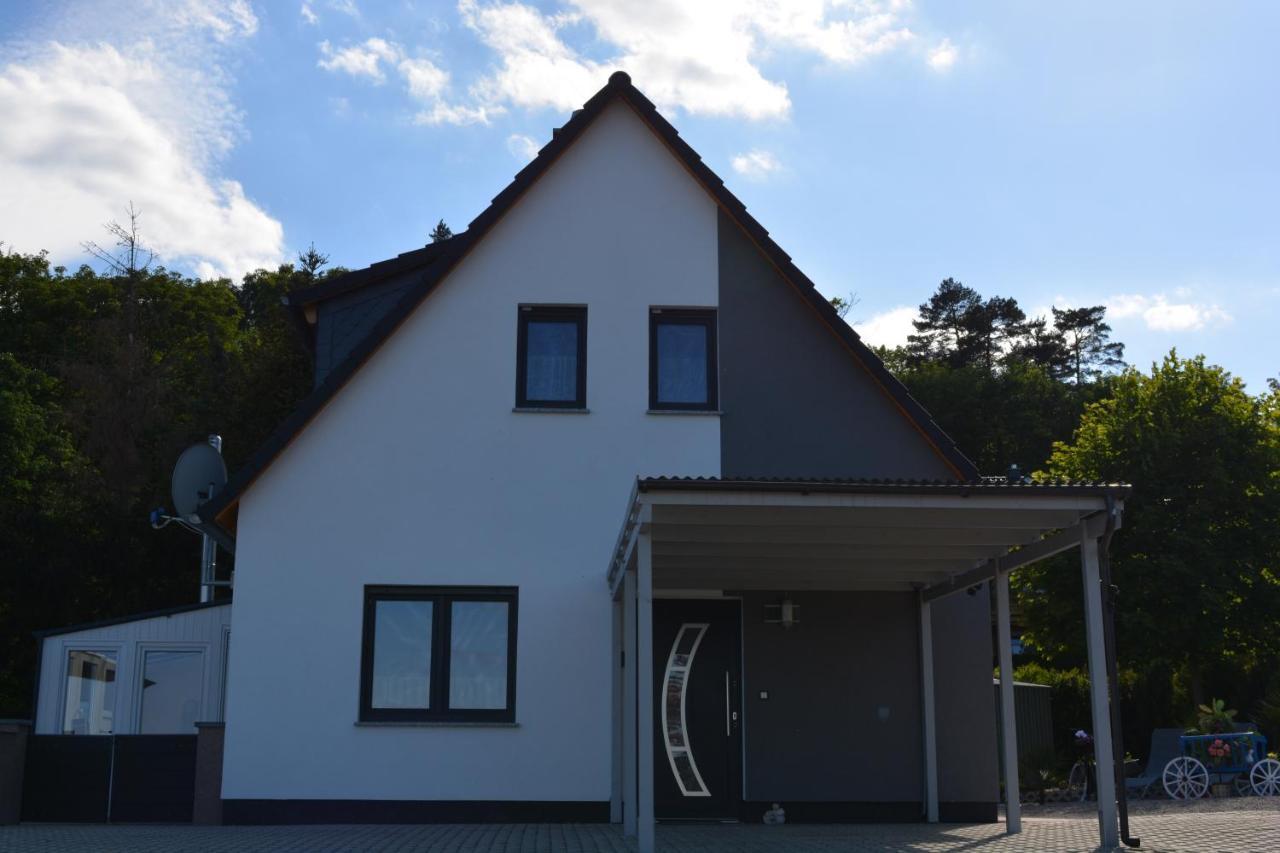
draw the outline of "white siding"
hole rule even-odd
[[[625,106],[615,104],[590,127],[244,496],[239,512],[234,658],[229,691],[223,795],[228,798],[342,798],[458,800],[608,800],[610,793],[610,612],[603,575],[636,475],[719,474],[719,423],[714,416],[647,416],[649,305],[715,306],[717,297],[716,207],[671,155]],[[357,728],[363,585],[367,584],[515,585],[519,587],[517,728]],[[588,305],[588,414],[514,414],[517,312],[519,303],[568,303]]]
[[[135,620],[112,625],[47,636],[42,639],[35,731],[39,734],[61,734],[68,653],[73,650],[112,650],[118,655],[114,710],[115,734],[129,734],[138,732],[139,698],[141,685],[143,653],[148,649],[199,649],[204,655],[204,673],[200,721],[216,721],[222,718],[224,632],[230,628],[231,604],[162,616]]]

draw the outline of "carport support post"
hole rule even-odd
[[[636,545],[637,565],[636,580],[638,601],[636,670],[638,678],[637,723],[638,737],[638,853],[655,853],[654,719],[652,551],[649,524],[641,523]]]
[[[622,782],[623,778],[622,763],[623,744],[622,713],[624,682],[622,666],[623,621],[623,601],[615,599],[611,602],[612,624],[612,639],[610,657],[611,684],[612,688],[611,739],[612,771],[610,805],[610,822],[614,824],[620,823],[622,819]]]
[[[998,570],[995,578],[997,607],[998,651],[1000,674],[1001,730],[1001,740],[1006,807],[1006,830],[1010,835],[1021,832],[1020,797],[1018,770],[1018,757],[1010,616],[1009,573]]]
[[[636,643],[637,637],[636,624],[637,608],[635,571],[625,570],[623,582],[623,698],[622,717],[623,725],[622,770],[623,821],[624,835],[634,837],[637,833],[637,733],[636,726],[637,694],[636,663],[637,657]]]
[[[1087,636],[1087,652],[1090,681],[1090,699],[1093,727],[1095,771],[1101,847],[1109,849],[1119,844],[1112,736],[1108,696],[1108,681],[1103,622],[1103,605],[1099,569],[1098,541],[1088,532],[1088,525],[1081,525],[1081,554]]]
[[[931,604],[921,597],[920,604],[920,642],[922,689],[923,747],[924,754],[925,808],[927,822],[938,823],[938,787],[933,659],[933,647],[931,623]]]

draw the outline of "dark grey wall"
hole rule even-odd
[[[937,601],[931,606],[934,643],[935,691],[939,785],[939,800],[945,802],[994,802],[998,795],[998,781],[995,703],[991,684],[993,671],[993,649],[989,593],[985,588],[974,595],[959,593]]]
[[[955,478],[950,469],[794,288],[786,282],[726,214],[719,212],[719,362],[722,476]]]
[[[921,802],[923,790],[922,729],[918,605],[913,593],[857,592],[790,593],[799,608],[800,624],[790,630],[763,622],[764,605],[777,603],[782,593],[745,593],[743,603],[745,760],[746,800],[769,802]],[[995,803],[998,789],[988,596],[959,594],[933,604],[935,674],[940,802],[947,803]],[[761,689],[769,691],[769,700],[759,699]],[[887,719],[880,719],[879,709],[887,709]]]
[[[320,303],[317,315],[315,363],[315,383],[317,387],[332,369],[342,362],[352,349],[397,302],[411,283],[421,275],[420,270],[368,286]]]
[[[743,605],[744,659],[744,714],[746,741],[746,799],[750,801],[872,801],[897,802],[921,800],[922,733],[916,596],[909,593],[819,593],[795,593],[790,596],[799,606],[800,624],[789,630],[763,622],[764,606],[779,601],[778,593],[745,593]],[[759,691],[768,690],[769,700],[759,700]],[[887,720],[879,719],[880,708],[888,709]]]

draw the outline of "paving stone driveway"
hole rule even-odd
[[[184,851],[231,853],[278,851],[285,853],[623,853],[635,850],[615,827],[598,825],[481,825],[225,827],[27,824],[0,828],[0,853],[177,853]],[[830,826],[659,826],[658,848],[665,853],[854,853],[889,850],[926,852],[1005,853],[1009,851],[1042,851],[1046,853],[1082,853],[1096,850],[1096,819],[1088,813],[1068,813],[1050,817],[1027,817],[1021,836],[1005,836],[1002,825],[927,825],[917,824]],[[1280,802],[1230,808],[1158,810],[1133,815],[1134,832],[1143,838],[1142,850],[1157,853],[1244,853],[1280,851]]]

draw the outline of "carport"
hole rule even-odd
[[[1009,575],[1019,568],[1076,547],[1080,554],[1097,770],[1099,839],[1105,848],[1117,844],[1118,830],[1103,590],[1100,578],[1100,549],[1120,522],[1127,485],[1077,482],[1031,483],[992,479],[973,483],[905,481],[649,478],[636,481],[606,576],[614,605],[615,672],[614,768],[611,813],[638,842],[641,853],[654,851],[655,700],[654,691],[653,603],[655,590],[848,590],[914,592],[919,610],[923,782],[921,820],[938,822],[938,781],[931,608],[940,599],[989,582],[994,584],[999,645],[1002,764],[1009,834],[1020,832],[1009,610]]]

